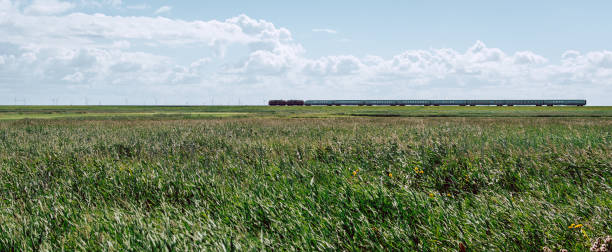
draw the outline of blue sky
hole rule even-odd
[[[586,98],[591,105],[612,105],[612,32],[611,3],[607,1],[505,1],[246,1],[168,1],[86,0],[74,1],[48,0],[18,1],[0,0],[0,103],[12,104],[17,100],[32,104],[235,104],[262,104],[266,99],[281,98],[326,99],[334,98],[405,99],[509,99]]]

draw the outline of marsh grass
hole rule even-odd
[[[106,118],[133,119],[171,119],[179,119],[221,117],[248,117],[259,118],[263,117],[276,118],[315,118],[348,117],[354,116],[361,117],[490,117],[494,118],[501,117],[559,117],[566,118],[570,117],[585,118],[612,118],[612,107],[591,106],[583,107],[569,106],[547,107],[521,106],[508,107],[482,106],[471,107],[453,106],[428,107],[420,106],[391,107],[387,106],[298,106],[280,106],[276,107],[270,106],[0,106],[0,120],[33,119],[60,119],[64,118],[77,119],[102,119]]]
[[[579,251],[589,249],[590,239],[611,234],[612,198],[612,121],[608,119],[534,118],[322,118],[318,119],[240,118],[185,120],[156,118],[135,120],[23,120],[0,121],[0,250],[109,250],[294,249],[317,250],[331,249],[354,250],[457,250],[461,242],[470,250],[536,251],[545,246]],[[571,224],[583,224],[579,229],[568,228]]]

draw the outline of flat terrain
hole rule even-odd
[[[0,106],[0,249],[31,250],[145,250],[260,249],[277,250],[302,249],[457,251],[460,244],[477,251],[541,251],[542,247],[587,251],[593,239],[612,234],[612,107],[279,107],[255,106],[172,107],[102,106],[30,107]]]
[[[280,107],[262,106],[0,106],[0,120],[31,119],[82,118],[97,117],[97,119],[139,118],[179,118],[184,119],[224,117],[242,117],[313,118],[346,117],[580,117],[584,118],[603,117],[612,118],[612,107],[579,107],[571,106],[549,107],[522,106],[508,107],[484,106],[471,107],[451,106],[428,107],[422,106],[409,106],[403,107],[379,106],[365,107],[353,106],[284,106]]]

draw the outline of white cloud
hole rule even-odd
[[[198,68],[204,66],[212,61],[212,59],[207,57],[196,60],[197,61],[192,62],[190,66],[193,68]]]
[[[111,7],[117,9],[121,8],[123,4],[122,0],[80,0],[79,6],[90,7],[95,7],[99,8],[104,7]]]
[[[316,28],[311,30],[314,32],[321,32],[331,34],[336,34],[337,32],[336,30],[325,28]]]
[[[360,70],[364,70],[365,67],[361,60],[354,56],[348,55],[343,56],[331,56],[325,57],[315,60],[308,61],[305,65],[303,70],[306,75],[317,75],[321,76],[332,75],[344,75],[355,74],[360,72]]]
[[[111,6],[117,8],[119,8],[123,4],[122,0],[93,0],[94,2],[98,2],[102,5],[106,5]]]
[[[172,7],[170,6],[163,6],[159,8],[155,11],[155,14],[159,14],[168,12],[172,10]]]
[[[64,76],[62,79],[63,80],[69,81],[72,82],[82,82],[84,78],[83,74],[80,72],[76,72],[76,73]]]
[[[548,60],[547,59],[532,52],[528,51],[523,51],[521,52],[516,52],[514,55],[514,63],[519,64],[542,64],[547,62]]]
[[[37,15],[51,15],[60,14],[65,12],[75,7],[74,3],[64,2],[56,0],[34,0],[33,3],[25,8],[24,11],[26,14]]]
[[[112,47],[114,48],[121,49],[125,49],[130,48],[131,44],[129,41],[121,40],[122,41],[117,41],[113,42]]]
[[[574,59],[580,56],[580,52],[573,50],[568,50],[562,54],[562,57],[564,60],[569,59]]]
[[[109,5],[116,8],[119,7],[123,4],[122,0],[102,0],[101,2],[106,5]]]
[[[481,63],[490,62],[498,62],[505,58],[506,56],[504,52],[497,48],[488,48],[482,41],[478,41],[465,53],[471,62],[477,62]]]
[[[247,43],[260,41],[269,42],[275,39],[286,39],[277,36],[287,36],[288,30],[270,30],[270,27],[264,27],[255,31],[252,27],[240,26],[244,24],[235,23],[235,18],[224,21],[213,20],[209,21],[186,21],[170,19],[159,17],[132,17],[108,16],[101,14],[92,15],[80,13],[76,13],[61,17],[43,16],[38,17],[16,14],[4,23],[12,26],[12,29],[0,29],[0,41],[22,45],[28,47],[47,47],[52,46],[62,47],[71,46],[80,47],[86,45],[100,44],[99,38],[118,40],[147,40],[152,42],[170,45],[198,44],[205,43],[214,47],[225,43]]]

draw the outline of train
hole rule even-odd
[[[304,100],[269,100],[268,105],[271,106],[531,106],[585,106],[587,101],[583,99],[569,100],[558,100],[554,99],[552,100]]]

